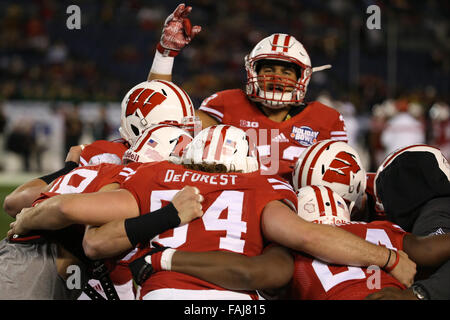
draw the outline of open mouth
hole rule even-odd
[[[276,92],[280,92],[281,93],[285,91],[285,87],[281,85],[276,84],[272,84],[270,83],[266,85],[266,89],[267,89],[266,91]]]

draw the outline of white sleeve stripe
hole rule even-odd
[[[80,161],[79,162],[84,166],[86,166],[88,163],[85,159],[80,156]]]
[[[291,185],[283,181],[277,179],[271,178],[268,179],[269,183],[279,183],[289,187],[292,189],[293,189]]]
[[[272,185],[273,189],[278,190],[283,189],[288,190],[293,192],[292,188],[290,187],[288,187],[284,185]]]
[[[339,135],[343,134],[345,135],[348,133],[345,131],[331,131],[331,133],[330,131],[331,135],[336,135],[334,134]]]
[[[123,168],[123,171],[135,172],[133,169],[129,168]]]
[[[224,120],[220,118],[219,117],[212,114],[207,114],[210,116],[220,123]]]
[[[205,111],[207,113],[211,113],[217,116],[221,119],[223,118],[223,113],[220,112],[214,109],[203,106],[201,106],[200,105],[199,110]]]
[[[130,174],[128,173],[120,172],[119,175],[122,176],[128,177]]]
[[[347,140],[349,139],[345,136],[334,136],[336,137],[331,137],[331,140]]]

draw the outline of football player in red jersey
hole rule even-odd
[[[188,131],[191,135],[195,133],[197,123],[194,117],[194,109],[191,99],[185,91],[175,84],[167,81],[157,80],[142,82],[130,89],[123,99],[121,105],[121,126],[119,130],[123,139],[111,141],[99,140],[87,145],[73,146],[66,157],[65,167],[53,173],[27,182],[17,188],[6,197],[3,205],[5,212],[14,217],[23,207],[29,207],[47,185],[60,176],[69,172],[78,166],[95,165],[102,163],[110,163],[121,164],[124,153],[136,141],[143,131],[153,124],[166,123],[180,127]]]
[[[296,197],[288,183],[277,177],[261,175],[257,171],[257,162],[255,156],[250,154],[245,133],[241,130],[229,126],[219,125],[205,129],[194,138],[183,158],[184,166],[162,162],[152,167],[142,166],[123,183],[123,187],[137,198],[134,202],[124,195],[122,202],[130,201],[131,208],[138,202],[137,214],[142,213],[149,208],[160,208],[184,184],[194,183],[199,189],[204,199],[202,203],[205,215],[187,225],[162,234],[153,240],[163,245],[192,250],[226,250],[250,256],[258,255],[264,249],[262,240],[275,241],[293,249],[302,250],[327,260],[355,265],[394,265],[394,259],[388,259],[389,250],[373,245],[337,228],[309,223],[298,217],[288,204],[296,201]],[[147,262],[136,269],[133,264],[138,283],[144,282],[141,291],[145,299],[173,298],[180,299],[198,299],[206,297],[210,299],[251,298],[248,294],[224,292],[222,288],[191,278],[168,272],[164,272],[145,281],[144,275],[148,275],[147,265],[149,261],[144,250],[142,259]],[[132,219],[108,223],[96,229],[84,242],[86,253],[93,258],[114,256],[132,248],[138,243],[149,243],[150,238],[146,238],[145,215]],[[398,265],[392,272],[407,285],[412,281],[415,265],[401,252]],[[82,201],[87,209],[94,206],[100,199],[89,198],[77,194],[78,201]],[[162,254],[158,267],[167,270],[167,261],[173,251],[169,250]],[[226,167],[222,171],[209,173],[211,164],[222,164]],[[205,296],[202,288],[212,294]],[[150,197],[144,191],[153,190]],[[259,196],[251,197],[253,192]],[[241,169],[244,173],[234,172]]]
[[[245,68],[248,75],[245,90],[237,89],[221,91],[206,98],[196,112],[202,122],[203,128],[220,123],[232,125],[252,133],[251,137],[256,139],[262,170],[267,170],[267,174],[278,174],[289,181],[296,160],[305,148],[318,141],[328,139],[347,141],[347,135],[343,117],[334,109],[316,101],[310,102],[304,101],[311,75],[315,72],[330,67],[326,66],[313,68],[307,52],[301,43],[292,36],[287,34],[276,33],[261,40],[245,58]],[[158,45],[154,62],[148,78],[149,80],[158,78],[170,80],[174,56],[169,54],[175,49],[177,53],[190,42],[189,29],[179,22],[170,30],[180,38],[188,39],[183,42],[171,43],[166,35],[167,30],[163,29],[161,41]]]
[[[246,257],[228,252],[189,252],[177,249],[168,255],[160,252],[151,256],[151,261],[155,271],[166,270],[185,273],[230,289],[241,290],[258,289],[281,293],[278,299],[337,300],[356,300],[368,298],[375,299],[382,297],[382,291],[385,298],[393,297],[394,292],[402,292],[401,299],[418,299],[420,294],[415,287],[407,288],[389,273],[395,266],[399,251],[404,250],[419,266],[439,266],[450,258],[450,234],[425,237],[417,237],[404,231],[398,226],[388,221],[360,222],[351,222],[348,209],[343,199],[328,187],[318,186],[311,186],[300,189],[298,207],[300,216],[308,221],[321,224],[330,224],[354,234],[373,243],[387,247],[390,251],[389,259],[383,269],[375,266],[361,267],[332,264],[302,253],[294,253],[294,257],[280,246],[270,246],[261,256]]]
[[[73,224],[100,224],[122,216],[114,216],[112,212],[102,212],[100,205],[98,209],[104,215],[97,215],[80,220],[68,219],[64,221],[58,220],[51,216],[46,216],[47,229],[52,230],[65,228],[58,233],[46,233],[41,237],[42,233],[28,233],[33,227],[33,223],[29,218],[34,209],[43,207],[49,201],[61,194],[84,193],[119,189],[119,183],[132,173],[135,168],[141,164],[135,161],[146,162],[157,161],[179,157],[182,150],[192,138],[187,132],[179,128],[166,125],[154,125],[149,128],[137,142],[135,146],[129,149],[124,156],[124,162],[133,162],[128,165],[104,164],[93,166],[78,167],[69,173],[58,178],[48,186],[33,208],[26,208],[16,217],[16,221],[11,224],[11,229],[8,233],[9,241],[3,240],[0,247],[2,264],[0,275],[12,280],[14,276],[10,268],[26,274],[35,277],[37,272],[43,280],[33,282],[33,287],[27,283],[28,291],[22,290],[21,281],[17,281],[12,289],[9,285],[10,281],[0,281],[1,292],[0,297],[7,299],[64,299],[76,297],[78,291],[71,291],[66,288],[64,281],[58,280],[54,282],[52,276],[67,277],[66,270],[69,265],[77,265],[82,251],[81,242],[84,232],[68,233]],[[177,196],[174,206],[179,209],[180,215],[192,209],[192,202],[197,202],[189,196],[197,197],[194,191],[188,188]],[[111,277],[114,283],[119,285],[130,284],[127,288],[132,289],[131,274],[126,278],[116,267]],[[30,252],[19,256],[28,257],[26,261],[19,259],[9,260],[9,252],[13,253],[19,249],[22,253]],[[121,297],[132,298],[126,289]],[[55,266],[58,271],[59,276],[54,274]],[[74,251],[74,246],[79,247],[79,251]],[[18,233],[25,236],[13,236]],[[67,240],[67,236],[74,237]],[[51,256],[57,252],[57,256]]]

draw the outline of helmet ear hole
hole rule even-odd
[[[132,125],[131,124],[131,128],[133,132],[136,136],[139,136],[140,134],[139,130],[136,126]]]

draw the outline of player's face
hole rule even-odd
[[[293,90],[296,82],[297,82],[297,76],[294,67],[287,66],[283,65],[271,64],[263,64],[260,69],[258,73],[258,80],[260,87],[265,89],[265,91],[276,92],[289,92]],[[292,85],[288,84],[292,83]]]

